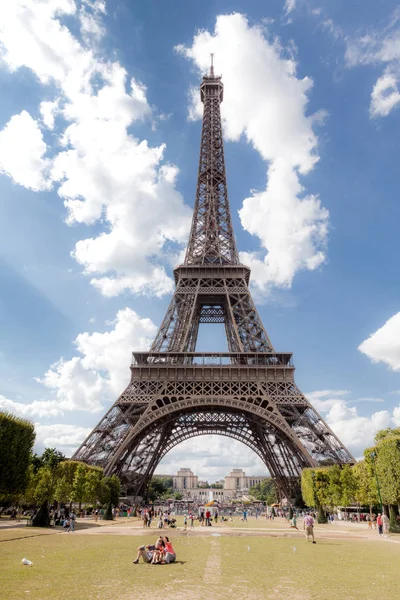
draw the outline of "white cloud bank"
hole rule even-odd
[[[371,118],[384,117],[400,105],[400,29],[399,25],[400,17],[400,10],[396,9],[392,15],[388,24],[384,27],[373,29],[356,37],[348,38],[345,57],[348,67],[371,65],[384,65],[384,70],[375,83],[371,93],[370,112]]]
[[[205,435],[189,439],[170,451],[163,459],[157,467],[157,472],[161,474],[175,474],[181,467],[188,467],[202,480],[215,481],[224,477],[234,468],[241,468],[249,475],[267,475],[266,467],[259,457],[249,448],[238,441],[221,436],[213,435]]]
[[[98,235],[78,242],[72,255],[90,277],[92,282],[105,296],[115,296],[126,290],[140,294],[146,293],[160,296],[173,290],[173,282],[165,272],[166,245],[175,244],[178,250],[187,240],[191,213],[175,187],[178,169],[164,161],[165,145],[150,147],[145,139],[139,140],[127,130],[137,122],[150,117],[152,112],[147,101],[145,87],[134,78],[130,78],[120,63],[102,57],[99,42],[105,33],[100,17],[105,11],[105,3],[84,1],[80,9],[74,0],[15,0],[0,3],[0,65],[13,72],[24,67],[31,70],[43,87],[44,99],[39,108],[41,118],[36,120],[25,111],[13,116],[0,133],[0,171],[9,175],[16,183],[37,191],[56,188],[68,211],[67,222],[92,224],[104,221],[104,231]],[[82,38],[78,39],[61,19],[68,16],[79,24]],[[41,131],[54,131],[46,145]],[[49,94],[55,90],[54,99],[48,100]]]
[[[52,393],[53,398],[49,400],[40,400],[29,403],[15,402],[0,395],[0,409],[14,412],[24,417],[35,418],[55,417],[73,411],[93,413],[105,411],[105,407],[114,402],[129,382],[129,365],[132,349],[145,350],[149,347],[156,332],[156,327],[150,319],[140,318],[132,309],[126,308],[117,312],[112,330],[101,333],[82,333],[77,336],[75,343],[80,355],[67,360],[62,359],[51,367],[39,381]]]
[[[210,53],[215,52],[217,71],[222,73],[225,90],[222,112],[226,140],[239,141],[243,135],[268,165],[267,188],[245,199],[239,214],[244,229],[259,238],[262,251],[253,253],[241,252],[241,259],[253,268],[253,280],[263,292],[268,292],[271,286],[290,287],[296,273],[301,270],[315,270],[324,262],[329,212],[322,207],[318,196],[306,194],[299,176],[309,173],[318,161],[317,140],[314,127],[323,118],[323,113],[307,115],[308,96],[313,84],[310,78],[299,79],[296,75],[297,64],[290,50],[282,47],[276,39],[271,40],[265,28],[250,26],[245,16],[238,14],[217,16],[214,32],[202,31],[196,34],[191,46],[177,45],[177,51],[192,61],[202,74],[208,70]],[[201,108],[197,89],[192,89],[191,94],[190,118],[201,118]]]
[[[400,423],[400,405],[390,410],[377,411],[368,416],[360,416],[354,404],[377,403],[383,403],[383,398],[358,398],[354,400],[350,398],[350,390],[319,390],[305,394],[307,398],[317,411],[321,413],[328,424],[352,454],[356,457],[362,457],[363,450],[372,445],[376,434],[380,430],[389,427],[398,427]]]
[[[367,339],[362,342],[358,348],[358,350],[365,354],[374,362],[383,362],[389,366],[393,371],[400,371],[400,311],[394,315],[379,329],[375,332]]]
[[[87,436],[90,433],[91,429],[74,425],[60,424],[43,425],[39,423],[35,423],[36,438],[35,449],[40,455],[45,447],[55,448],[62,452],[68,457],[72,456],[73,453]]]

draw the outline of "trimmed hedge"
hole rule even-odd
[[[28,472],[35,435],[34,425],[29,421],[4,412],[0,412],[0,497],[5,499],[22,493],[25,491],[28,481]]]

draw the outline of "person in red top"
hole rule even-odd
[[[173,550],[172,544],[167,536],[163,538],[165,546],[164,553],[164,559],[166,564],[169,564],[176,561],[176,554],[174,548]]]
[[[378,532],[380,536],[383,535],[383,521],[381,513],[379,513],[377,519],[376,518],[376,523],[378,527]]]
[[[205,514],[206,524],[206,525],[210,525],[211,512],[208,509]]]

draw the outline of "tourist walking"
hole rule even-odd
[[[293,516],[291,520],[290,521],[290,527],[295,529],[298,530],[297,523],[297,519],[295,514],[293,514]]]
[[[307,513],[304,519],[304,521],[303,526],[306,533],[306,538],[308,542],[310,537],[312,538],[312,543],[315,544],[316,542],[314,538],[314,520],[310,513]]]
[[[75,528],[75,524],[76,516],[73,510],[70,515],[69,524],[69,526],[67,532],[74,532]]]
[[[383,521],[381,513],[379,513],[377,517],[376,522],[378,528],[378,532],[379,536],[382,536],[383,534]]]
[[[389,529],[390,521],[388,517],[384,512],[382,515],[382,528],[384,537],[388,537],[389,533]]]

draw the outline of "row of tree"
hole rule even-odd
[[[303,500],[307,506],[312,506],[318,508],[319,521],[325,521],[325,512],[339,506],[346,507],[353,505],[369,507],[370,511],[375,507],[389,513],[391,531],[400,531],[399,509],[400,505],[400,428],[394,429],[389,428],[378,432],[375,438],[375,445],[364,450],[364,459],[352,466],[348,465],[341,466],[335,465],[320,468],[303,470],[301,483]]]
[[[101,468],[87,465],[81,462],[66,459],[62,454],[54,449],[47,448],[41,457],[33,455],[28,471],[27,486],[25,491],[21,498],[22,502],[29,504],[41,504],[46,500],[50,505],[54,502],[66,504],[72,502],[78,504],[80,510],[82,503],[94,505],[98,502],[102,505],[111,503],[117,506],[120,492],[120,483],[117,476],[103,477],[103,472]]]
[[[112,518],[112,506],[118,505],[120,492],[120,483],[117,476],[105,477],[101,468],[89,466],[79,461],[68,460],[62,453],[48,447],[41,456],[32,453],[35,436],[34,426],[31,422],[0,411],[0,503],[4,506],[11,503],[15,504],[40,506],[37,524],[48,524],[48,507],[57,504],[77,503],[81,509],[82,503],[107,505],[106,518]]]

